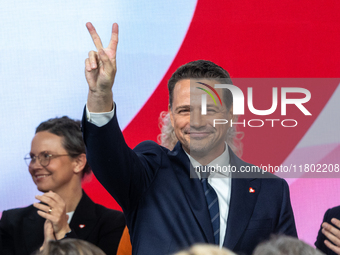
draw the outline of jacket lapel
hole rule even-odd
[[[168,155],[172,162],[173,169],[185,195],[187,201],[191,209],[205,236],[208,243],[214,243],[214,239],[212,226],[210,222],[210,217],[206,202],[205,197],[202,186],[198,178],[190,178],[190,172],[192,177],[195,173],[188,157],[182,148],[180,143],[178,142],[175,147],[174,150],[169,152]]]
[[[84,191],[81,199],[78,205],[77,206],[70,223],[70,227],[76,234],[79,239],[81,239],[86,240],[88,236],[89,236],[96,224],[97,219],[95,211],[95,205],[93,201],[88,197]]]
[[[31,210],[27,217],[26,216],[23,220],[23,235],[25,238],[25,243],[27,250],[29,253],[35,251],[41,247],[43,243],[44,237],[44,225],[45,219],[38,215],[37,213],[37,209],[32,206],[34,205],[31,205]]]
[[[231,196],[228,219],[227,222],[227,229],[223,246],[233,250],[236,245],[242,234],[245,230],[248,224],[254,209],[260,189],[261,185],[261,180],[254,178],[245,178],[245,173],[233,173],[232,175]],[[230,165],[236,167],[238,171],[241,166],[247,164],[240,159],[229,149],[230,161]],[[252,192],[248,189],[250,189],[251,188],[256,192]]]

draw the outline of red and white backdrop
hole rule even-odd
[[[285,128],[279,124],[272,127],[267,122],[262,128],[240,127],[245,135],[243,141],[244,151],[242,159],[257,165],[285,165],[324,164],[333,166],[340,163],[340,92],[339,79],[324,79],[340,77],[340,22],[339,17],[340,5],[339,1],[293,1],[289,0],[235,1],[216,0],[180,1],[109,1],[30,1],[17,0],[2,4],[0,52],[2,60],[0,64],[1,84],[0,103],[2,118],[0,133],[2,165],[0,183],[0,211],[11,208],[25,206],[35,202],[34,196],[38,193],[30,177],[22,157],[29,151],[35,127],[42,121],[52,117],[66,115],[80,120],[87,93],[87,86],[84,76],[84,60],[94,47],[85,27],[86,21],[92,21],[105,44],[109,43],[111,23],[116,22],[120,25],[120,40],[118,50],[118,71],[114,89],[114,99],[117,104],[117,115],[127,143],[132,147],[144,140],[156,140],[159,133],[158,120],[160,112],[167,109],[168,99],[166,83],[171,75],[179,66],[192,60],[203,59],[210,60],[227,69],[233,79],[244,78],[294,78],[278,80],[282,83],[276,87],[295,87],[289,81],[300,81],[298,86],[310,90],[311,100],[304,105],[312,115],[306,117],[297,107],[287,106],[287,116],[280,115],[280,98],[278,109],[270,116],[261,117],[252,115],[246,107],[245,115],[240,117],[240,121],[254,119],[295,119],[299,124],[293,128]],[[340,181],[334,173],[332,178],[304,178],[304,174],[296,178],[286,178],[289,184],[299,237],[312,244],[315,240],[324,212],[329,208],[340,204]],[[93,200],[112,208],[120,208],[93,176],[84,182],[84,188]],[[253,86],[254,106],[258,109],[269,109],[271,105],[271,86]],[[246,86],[239,85],[246,97]],[[303,80],[295,78],[313,78]]]

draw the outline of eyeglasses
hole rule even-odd
[[[62,156],[69,156],[69,154],[67,154],[53,155],[47,152],[42,152],[37,155],[39,156],[32,155],[29,153],[26,155],[24,159],[28,167],[29,166],[37,161],[35,160],[38,159],[41,165],[41,166],[46,167],[49,165],[51,159],[54,158]]]

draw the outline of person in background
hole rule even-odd
[[[68,239],[56,240],[54,241],[52,240],[46,243],[46,245],[43,250],[39,251],[33,255],[105,255],[105,254],[101,249],[94,245],[86,241],[77,239],[69,238]]]
[[[296,238],[285,236],[272,236],[271,239],[258,245],[255,249],[253,255],[323,255],[320,251],[315,249],[306,243]]]
[[[323,252],[328,255],[340,255],[340,206],[338,206],[327,210],[324,216],[323,222],[321,225],[315,244],[316,247]]]
[[[224,248],[221,248],[215,245],[205,244],[198,244],[191,247],[191,248],[187,250],[181,251],[173,255],[238,255],[229,250]]]
[[[86,159],[85,148],[79,122],[65,116],[60,118],[55,118],[41,123],[37,128],[31,144],[31,150],[25,158],[29,171],[36,186],[44,194],[35,196],[40,202],[27,207],[8,210],[3,212],[0,222],[0,237],[2,241],[2,254],[9,254],[28,255],[40,248],[44,240],[44,225],[50,224],[53,231],[52,235],[55,240],[59,240],[68,237],[86,240],[98,246],[108,255],[115,254],[125,225],[125,219],[122,212],[109,209],[93,202],[82,189],[81,183],[83,176],[91,171]]]

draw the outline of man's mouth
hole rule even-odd
[[[192,132],[193,131],[186,133],[192,138],[204,138],[210,135],[212,133],[207,131],[203,132],[196,132],[198,131]]]

